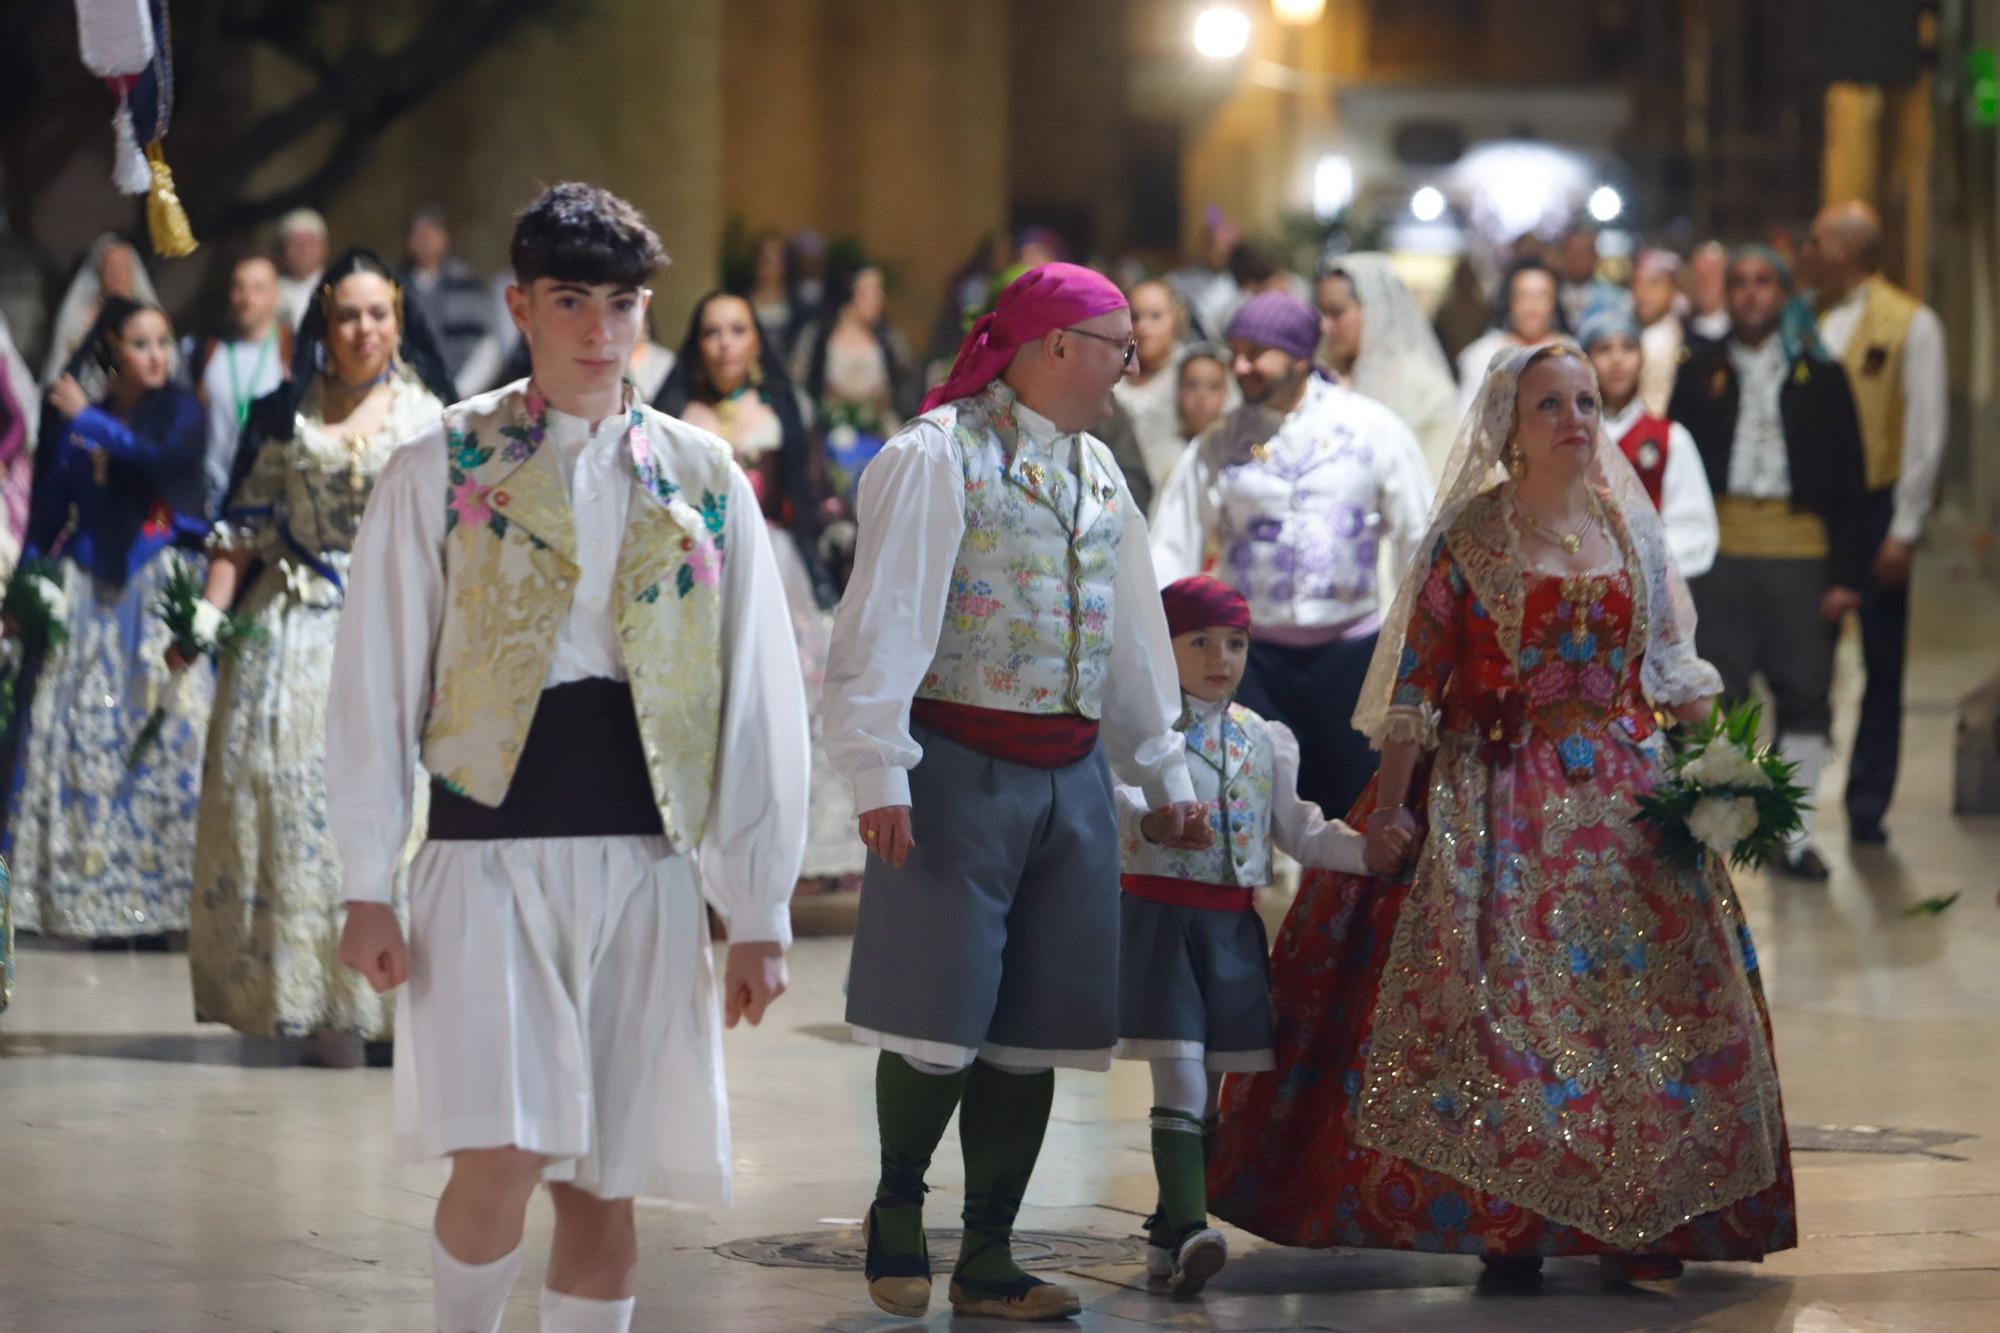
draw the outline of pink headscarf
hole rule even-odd
[[[998,377],[1021,347],[1051,332],[1127,306],[1127,299],[1116,285],[1096,271],[1068,263],[1056,262],[1038,266],[1019,276],[1002,291],[992,312],[980,317],[960,347],[949,377],[922,400],[923,412],[976,394]]]

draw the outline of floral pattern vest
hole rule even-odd
[[[1012,392],[997,382],[978,396],[938,409],[934,418],[949,428],[964,478],[964,531],[954,568],[937,650],[917,697],[1011,712],[1099,718],[1113,631],[1113,584],[1127,504],[1115,462],[1104,445],[1083,432],[1038,445],[1015,427]]]
[[[1271,879],[1270,837],[1275,757],[1268,724],[1256,713],[1235,702],[1220,710],[1191,701],[1181,721],[1196,799],[1207,805],[1213,840],[1208,848],[1197,851],[1170,849],[1138,836],[1126,840],[1122,866],[1123,873],[1253,889],[1267,885]]]
[[[450,509],[444,546],[447,593],[421,750],[423,767],[453,790],[490,807],[500,805],[511,783],[580,573],[567,491],[555,449],[542,447],[546,415],[524,381],[467,401],[445,413]],[[733,467],[725,445],[640,404],[631,408],[627,441],[636,483],[613,581],[616,621],[651,780],[667,839],[678,854],[700,843],[717,757],[723,685],[720,588],[725,507]]]
[[[1215,574],[1245,594],[1256,620],[1272,619],[1275,607],[1290,608],[1289,618],[1306,623],[1339,622],[1376,611],[1381,488],[1372,445],[1337,408],[1332,391],[1319,391],[1317,399],[1289,415],[1267,441],[1242,444],[1217,472],[1220,551]]]

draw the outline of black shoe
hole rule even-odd
[[[1520,1292],[1538,1289],[1542,1279],[1543,1259],[1538,1256],[1503,1256],[1481,1255],[1483,1269],[1478,1285],[1480,1289],[1487,1291]]]
[[[1807,847],[1795,856],[1787,856],[1781,859],[1777,867],[1779,873],[1787,877],[1808,882],[1826,882],[1830,877],[1830,869],[1814,849]]]
[[[1850,839],[1855,845],[1878,847],[1887,845],[1889,838],[1886,829],[1878,822],[1872,823],[1858,823],[1851,826]]]

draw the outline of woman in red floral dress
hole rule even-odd
[[[1600,428],[1593,371],[1572,346],[1523,348],[1488,375],[1449,463],[1427,563],[1413,569],[1390,617],[1355,722],[1382,746],[1381,773],[1349,818],[1357,827],[1426,829],[1412,873],[1389,879],[1309,872],[1273,951],[1277,1069],[1229,1080],[1208,1185],[1215,1215],[1285,1245],[1393,1248],[1482,1255],[1495,1279],[1532,1280],[1543,1256],[1599,1255],[1615,1279],[1677,1276],[1682,1259],[1755,1259],[1796,1244],[1793,1188],[1768,1021],[1749,936],[1723,867],[1686,870],[1664,858],[1634,802],[1659,779],[1664,744],[1654,712],[1704,717],[1720,681],[1694,653],[1692,608],[1640,483]]]

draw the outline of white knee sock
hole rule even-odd
[[[1805,789],[1807,802],[1815,801],[1815,793],[1828,752],[1828,742],[1824,736],[1808,734],[1781,735],[1777,747],[1782,758],[1798,765],[1794,781]],[[1802,811],[1800,828],[1786,843],[1787,856],[1797,856],[1808,846],[1814,826],[1815,809],[1810,806]]]
[[[1201,1059],[1181,1057],[1163,1057],[1149,1060],[1152,1076],[1154,1106],[1181,1112],[1197,1122],[1203,1119],[1208,1107],[1209,1081]]]
[[[636,1302],[635,1297],[609,1301],[592,1299],[555,1291],[545,1286],[541,1292],[540,1315],[541,1333],[625,1333],[629,1330]]]
[[[506,1301],[523,1260],[523,1247],[518,1245],[512,1252],[486,1264],[466,1264],[452,1257],[433,1234],[433,1267],[434,1307],[439,1333],[498,1333]]]

